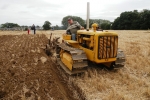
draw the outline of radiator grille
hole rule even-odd
[[[115,58],[117,55],[118,41],[118,36],[99,36],[98,43],[98,59],[102,59]]]

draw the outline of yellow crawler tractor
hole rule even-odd
[[[57,50],[57,58],[58,62],[65,71],[69,74],[74,74],[82,72],[88,67],[88,61],[98,64],[102,64],[111,69],[116,68],[123,67],[125,63],[125,57],[123,51],[122,52],[119,48],[118,50],[118,34],[113,32],[111,32],[105,31],[107,32],[96,31],[96,28],[97,24],[93,24],[93,30],[88,31],[84,30],[79,30],[77,33],[77,41],[71,40],[71,35],[63,35],[63,38],[64,42],[58,45]]]
[[[75,74],[83,72],[87,69],[88,65],[88,62],[96,63],[96,65],[102,64],[111,69],[116,68],[123,67],[125,63],[125,58],[124,54],[122,50],[118,49],[118,34],[114,32],[102,31],[98,31],[96,30],[98,25],[95,22],[92,26],[92,30],[78,30],[77,33],[77,41],[71,40],[71,35],[63,35],[63,42],[61,43],[60,44],[55,41],[54,40],[53,45],[55,45],[56,50],[57,60],[60,66],[69,74]],[[52,46],[48,46],[47,44],[47,48],[49,48]],[[59,38],[55,39],[58,40],[58,39]],[[49,51],[48,49],[47,51]]]

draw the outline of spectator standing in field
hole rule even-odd
[[[35,29],[36,31],[35,26],[34,24],[31,26],[32,34],[35,34]]]
[[[34,32],[34,36],[36,33],[35,25],[33,23],[32,28]]]

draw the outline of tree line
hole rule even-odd
[[[6,24],[1,24],[1,28],[9,28],[20,27],[18,24],[14,23],[4,23]]]
[[[90,29],[93,23],[97,23],[101,29],[107,30],[111,29],[118,30],[138,30],[149,29],[150,27],[150,10],[146,9],[143,10],[139,12],[137,10],[131,11],[126,11],[121,13],[120,16],[115,19],[114,22],[110,22],[109,20],[99,19],[89,19],[89,25]],[[86,27],[86,20],[84,20],[80,17],[76,16],[72,16],[71,15],[63,17],[61,22],[62,26],[57,26],[59,25],[54,26],[50,26],[52,25],[50,21],[48,21],[48,20],[44,22],[43,26],[42,26],[44,30],[48,30],[52,29],[57,30],[65,30],[68,26],[68,21],[67,21],[70,16],[73,20],[74,20],[79,22],[85,29]],[[2,29],[3,28],[7,28],[20,27],[18,24],[12,23],[4,23],[6,24],[1,24]],[[26,27],[28,27],[27,25]]]
[[[117,17],[114,21],[112,25],[112,29],[117,30],[144,30],[150,28],[150,10],[145,9],[140,12],[136,11],[138,10],[131,11],[127,11],[120,14],[120,17]]]

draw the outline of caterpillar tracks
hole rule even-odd
[[[80,49],[71,47],[69,46],[65,43],[62,43],[58,45],[58,49],[56,50],[60,50],[56,52],[59,52],[57,58],[57,60],[59,64],[66,72],[67,73],[70,75],[72,75],[85,72],[87,68],[88,64],[86,55],[84,51]]]
[[[60,65],[63,70],[65,70],[66,73],[70,75],[74,75],[80,73],[82,73],[86,71],[88,66],[88,60],[84,51],[80,49],[71,47],[71,46],[68,45],[70,44],[63,43],[59,44],[57,40],[59,39],[57,37],[55,41],[54,39],[52,43],[51,42],[51,47],[48,43],[46,46],[46,51],[47,55],[52,55],[53,49],[55,49],[56,53],[56,58],[58,65]],[[125,63],[125,56],[122,50],[118,49],[117,54],[117,58],[116,56],[117,60],[115,62],[111,62],[113,63],[109,66],[106,66],[106,68],[110,70],[114,69],[118,69],[119,68],[124,67]]]
[[[66,72],[67,73],[70,75],[81,73],[85,72],[87,70],[88,64],[86,55],[84,51],[83,50],[71,47],[64,43],[60,43],[58,47],[59,47],[59,52],[61,49],[62,53],[58,53],[57,59],[58,63]],[[110,67],[105,67],[111,70],[113,69],[117,69],[123,67],[124,67],[125,63],[125,58],[124,54],[122,50],[118,49],[117,56],[116,58],[118,59],[113,63],[113,61]],[[66,61],[62,59],[66,59],[68,55],[69,56],[72,58],[70,62],[70,60],[66,60]],[[70,70],[68,66],[70,66],[67,64],[71,62],[74,62],[72,63],[71,64],[71,68]],[[65,53],[69,54],[66,56],[62,56],[63,54],[67,54]]]

